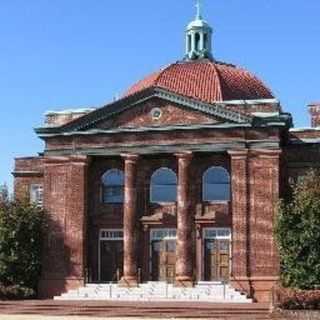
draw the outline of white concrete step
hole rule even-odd
[[[234,289],[229,285],[224,285],[220,283],[212,282],[201,282],[192,288],[181,288],[175,287],[171,284],[167,284],[164,282],[150,282],[142,284],[136,288],[124,288],[120,287],[116,284],[89,284],[77,290],[71,290],[59,297],[55,297],[56,300],[104,300],[127,301],[167,301],[171,300],[178,301],[197,301],[220,302],[227,302],[248,303],[252,302],[251,299],[247,299],[247,297]]]

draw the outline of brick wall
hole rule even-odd
[[[186,125],[206,123],[215,123],[219,121],[216,118],[194,110],[190,111],[186,110],[186,107],[182,108],[177,104],[169,103],[160,99],[155,98],[145,103],[141,104],[134,107],[127,111],[125,111],[108,120],[97,125],[98,128],[105,128],[138,127],[142,127],[168,125],[177,125],[182,124]],[[159,109],[160,113],[159,117],[154,117],[153,113],[154,109]]]
[[[310,115],[311,115],[311,126],[314,127],[320,127],[320,102],[316,103],[313,103],[308,106]]]
[[[15,159],[15,165],[13,173],[14,177],[14,192],[15,198],[20,200],[25,199],[30,200],[30,188],[32,184],[43,184],[43,178],[44,170],[43,157],[28,157],[26,158],[19,158]]]

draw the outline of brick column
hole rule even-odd
[[[273,287],[279,279],[280,264],[274,236],[274,220],[280,195],[279,193],[280,173],[281,150],[256,149],[250,151],[250,214],[249,227],[250,231],[249,236],[250,260],[250,278],[254,296],[258,302],[270,302],[270,293]]]
[[[178,159],[178,184],[177,207],[177,246],[176,269],[176,286],[193,286],[193,242],[192,235],[193,231],[192,222],[191,201],[190,194],[190,186],[191,182],[189,178],[190,165],[192,160],[192,153],[182,153],[176,155]]]
[[[64,292],[84,285],[85,279],[86,255],[87,200],[87,171],[89,159],[85,156],[71,156],[69,157],[51,157],[45,158],[44,171],[44,205],[48,218],[48,229],[44,243],[41,279],[39,285],[39,295],[43,298],[51,298],[55,295],[59,295]]]
[[[231,179],[232,201],[232,273],[232,277],[237,281],[243,281],[247,280],[248,274],[248,261],[249,257],[248,238],[249,205],[248,198],[248,149],[242,150],[234,150],[228,152],[231,158]]]
[[[137,169],[138,155],[131,155],[122,155],[124,159],[125,163],[125,184],[124,207],[124,217],[123,221],[124,225],[124,272],[123,277],[120,282],[120,285],[126,287],[133,287],[138,285],[137,272],[137,253],[136,246],[137,238],[136,231],[137,233],[136,227],[137,211],[136,213],[137,201]]]

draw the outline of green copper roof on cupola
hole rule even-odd
[[[212,45],[211,41],[212,37],[212,29],[210,25],[202,18],[201,9],[201,0],[196,0],[196,6],[197,10],[195,19],[188,24],[186,31],[186,53],[185,60],[194,60],[207,58],[212,59]]]

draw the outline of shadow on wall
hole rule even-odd
[[[77,238],[77,233],[68,232],[67,236],[64,229],[66,226],[62,227],[60,222],[51,215],[47,214],[48,219],[47,228],[45,231],[42,258],[42,270],[38,288],[38,298],[43,299],[53,298],[54,296],[58,296],[72,289],[76,289],[84,284],[84,270],[83,265],[78,264],[79,258],[79,252],[72,250],[67,244],[71,239],[69,238]]]

